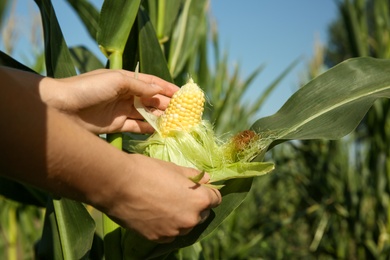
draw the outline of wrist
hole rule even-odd
[[[117,214],[115,211],[119,211],[123,202],[130,203],[134,198],[134,194],[131,193],[134,189],[134,185],[138,182],[135,168],[138,162],[136,158],[138,155],[133,156],[120,151],[113,147],[110,147],[116,155],[115,158],[111,157],[112,159],[109,164],[115,165],[111,168],[111,171],[105,172],[106,180],[100,183],[99,187],[91,187],[91,189],[86,190],[86,202],[94,207],[107,214],[113,216]]]

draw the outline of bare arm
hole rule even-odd
[[[195,185],[185,176],[197,174],[196,170],[181,167],[165,162],[138,155],[128,155],[114,148],[82,127],[69,117],[46,105],[37,95],[25,90],[25,86],[15,79],[12,71],[0,69],[1,88],[0,103],[0,134],[2,138],[1,149],[5,151],[0,159],[0,175],[34,185],[53,193],[93,205],[107,214],[124,227],[134,229],[149,239],[156,240],[166,237],[174,237],[187,232],[200,221],[200,212],[219,204],[221,199],[218,191]],[[39,87],[43,79],[37,76],[33,81]]]

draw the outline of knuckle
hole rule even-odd
[[[210,195],[209,196],[209,192],[204,192],[200,195],[199,200],[199,202],[198,202],[201,208],[205,208],[210,206],[212,202],[212,199]]]

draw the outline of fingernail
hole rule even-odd
[[[209,216],[210,214],[210,209],[209,209],[202,211],[200,214],[200,219],[199,224],[204,223]]]

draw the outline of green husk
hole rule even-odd
[[[136,141],[130,142],[129,150],[132,152],[143,154],[153,158],[156,158],[171,162],[182,166],[195,168],[210,174],[210,184],[222,183],[226,180],[236,178],[246,178],[264,175],[274,169],[274,164],[269,162],[251,162],[252,159],[262,152],[265,147],[260,138],[254,138],[238,151],[234,141],[238,137],[234,137],[225,143],[221,141],[216,137],[211,124],[203,119],[201,124],[191,129],[191,132],[176,131],[171,135],[163,138],[157,131],[145,141]],[[219,188],[224,185],[213,186]]]

